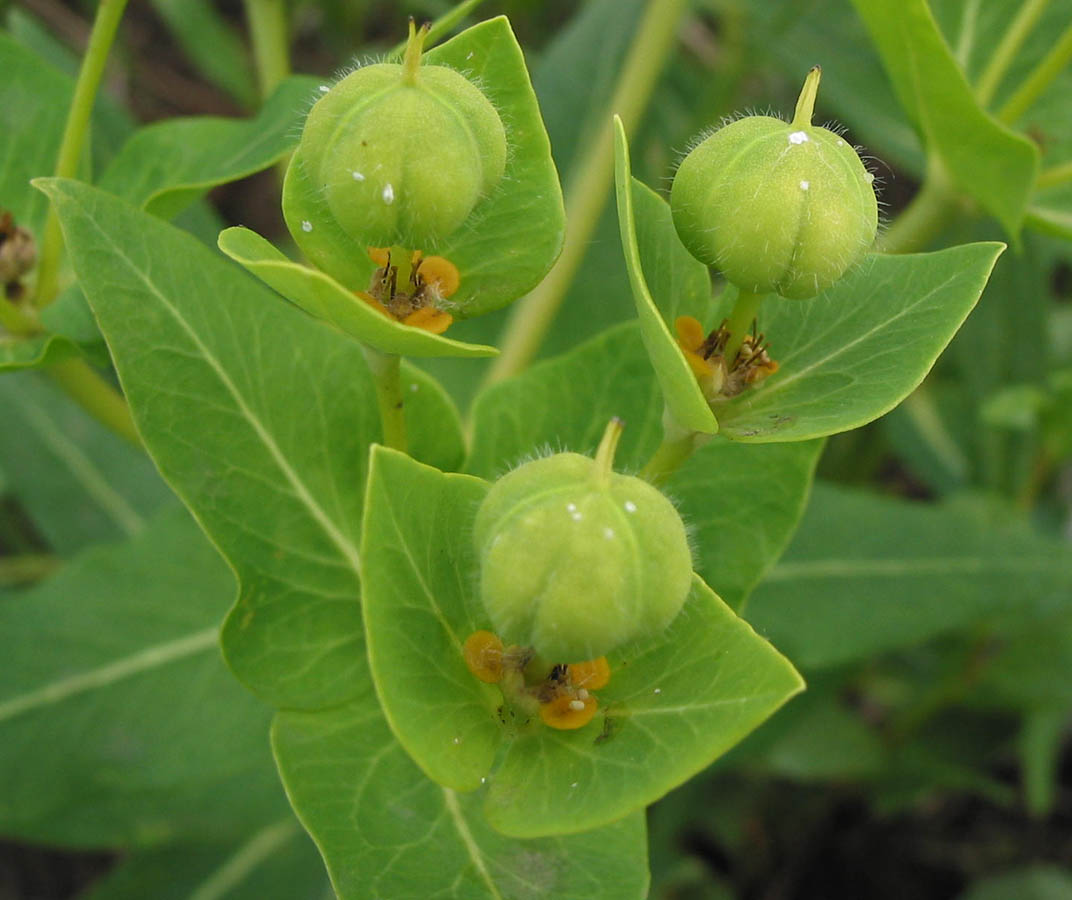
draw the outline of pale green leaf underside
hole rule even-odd
[[[1008,523],[1003,514],[987,517],[985,508],[973,504],[935,508],[826,486],[817,490],[794,541],[749,602],[748,619],[800,665],[810,669],[841,664],[919,642],[980,619],[1024,615],[1035,617],[1064,608],[1072,592],[1072,555],[1066,547]]]
[[[229,663],[249,686],[277,705],[312,707],[342,702],[359,690],[364,665],[358,577],[358,543],[368,444],[381,436],[375,393],[360,347],[287,304],[183,232],[100,191],[72,181],[44,182],[57,207],[73,263],[110,347],[138,429],[164,477],[180,495],[238,573],[242,592],[225,627],[223,643]],[[413,453],[439,465],[455,465],[460,447],[457,413],[430,380],[413,370],[406,373],[406,410]]]
[[[613,653],[611,684],[599,692],[601,712],[585,727],[573,732],[551,730],[537,722],[502,724],[498,712],[502,697],[468,673],[460,648],[470,632],[490,626],[476,593],[478,563],[471,543],[472,519],[487,485],[475,478],[444,474],[387,449],[374,448],[366,510],[366,547],[375,541],[377,554],[365,554],[362,572],[369,655],[380,699],[398,739],[428,775],[456,789],[473,790],[487,777],[486,812],[497,829],[521,837],[580,831],[603,825],[653,801],[686,780],[743,737],[803,686],[794,669],[697,579],[683,611],[663,636]]]
[[[233,578],[186,512],[179,508],[154,519],[139,536],[119,544],[96,545],[44,583],[0,602],[0,654],[6,672],[0,687],[0,832],[30,840],[86,847],[156,844],[168,840],[221,840],[287,814],[263,739],[270,712],[235,681],[219,658],[218,623],[233,594]]]
[[[718,407],[722,433],[733,439],[751,442],[794,441],[832,434],[864,425],[892,409],[920,383],[976,303],[1004,244],[979,242],[922,255],[871,255],[825,292],[807,301],[789,301],[769,296],[759,311],[759,324],[780,367],[776,374]]]
[[[1035,181],[1039,154],[1035,143],[1006,127],[980,107],[971,88],[942,35],[925,0],[854,0],[854,7],[867,26],[900,101],[921,132],[928,150],[939,157],[956,187],[975,199],[1000,221],[1010,236],[1018,234]]]
[[[610,418],[619,417],[626,425],[615,459],[618,470],[638,471],[659,445],[663,399],[634,321],[612,328],[561,357],[539,363],[520,375],[491,386],[477,397],[472,410],[473,440],[466,471],[487,478],[496,478],[541,447],[592,454]],[[694,454],[665,486],[691,531],[696,571],[735,610],[785,546],[803,509],[822,442],[794,442],[749,446],[717,438]]]
[[[380,900],[384,898],[427,898],[431,900],[535,900],[549,896],[574,900],[640,900],[647,895],[646,837],[643,811],[638,811],[616,823],[584,834],[528,840],[511,839],[493,830],[484,819],[479,795],[458,794],[425,778],[393,737],[371,692],[343,707],[314,713],[280,712],[272,729],[272,744],[287,792],[298,815],[320,848],[339,900]]]
[[[420,357],[435,356],[484,357],[497,355],[498,349],[489,346],[463,343],[389,319],[324,272],[291,261],[261,236],[246,228],[232,227],[221,232],[218,243],[221,250],[290,301],[314,317],[330,323],[340,331],[386,353]]]
[[[461,227],[436,247],[411,248],[448,257],[457,267],[462,278],[459,290],[450,298],[460,317],[469,317],[496,310],[530,290],[543,278],[560,251],[564,235],[565,217],[561,192],[549,144],[521,50],[505,17],[497,17],[472,27],[422,56],[423,64],[449,66],[476,82],[500,114],[508,140],[508,158],[505,172],[498,187],[479,203]],[[307,258],[351,289],[365,289],[374,268],[365,255],[366,247],[355,247],[353,240],[335,226],[317,185],[309,180],[305,166],[293,165],[287,190],[287,217],[297,241]],[[310,231],[298,230],[305,220],[312,226]]]
[[[101,175],[99,186],[161,217],[171,218],[213,186],[242,178],[268,167],[283,158],[296,145],[300,122],[315,94],[318,81],[310,77],[292,76],[280,84],[252,119],[232,119],[213,117],[178,118],[143,127],[130,138]]]
[[[644,256],[650,256],[649,267],[673,253],[674,265],[683,280],[688,279],[697,266],[707,278],[704,264],[691,258],[677,238],[667,205],[632,178],[627,140],[621,120],[615,117],[615,174],[619,221],[622,245],[643,339],[663,392],[668,410],[679,426],[691,431],[714,434],[719,426],[685,358],[653,298],[644,274]],[[638,244],[634,204],[641,215],[652,218],[663,217],[666,221],[662,229],[646,228],[642,231],[649,238],[643,249]],[[668,299],[675,294],[662,294]],[[660,283],[656,290],[666,287]]]

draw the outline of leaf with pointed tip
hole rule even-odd
[[[744,442],[773,442],[803,440],[837,433],[864,425],[891,410],[920,384],[977,302],[1004,244],[974,243],[927,254],[871,256],[825,292],[808,301],[792,301],[770,296],[759,312],[760,326],[781,368],[762,383],[717,406],[723,435]]]
[[[321,850],[339,900],[416,897],[444,900],[528,900],[546,896],[577,900],[640,900],[648,894],[647,851],[643,811],[638,811],[607,827],[581,834],[524,841],[508,838],[489,827],[481,810],[481,796],[456,793],[425,778],[394,739],[370,688],[366,694],[336,709],[313,712],[284,711],[277,714],[272,731],[272,745],[287,792],[298,815]]]
[[[937,156],[954,185],[977,201],[1000,221],[1011,237],[1017,237],[1036,178],[1039,150],[1031,140],[1013,131],[981,107],[935,21],[926,0],[853,0],[854,7],[865,23],[882,59],[899,101],[920,132],[929,152]]]
[[[257,233],[243,227],[231,227],[220,233],[218,242],[221,250],[284,297],[315,318],[329,323],[341,332],[385,353],[413,356],[486,357],[497,355],[498,349],[489,346],[464,343],[389,319],[325,272],[293,262]]]
[[[126,542],[92,547],[44,583],[0,602],[0,653],[6,672],[0,691],[0,831],[9,836],[81,847],[151,844],[174,839],[223,840],[286,814],[264,737],[271,712],[234,681],[219,655],[219,622],[233,594],[234,581],[226,566],[183,509],[174,509],[153,520],[143,533]]]
[[[467,668],[460,648],[470,633],[489,624],[475,587],[480,567],[472,543],[472,522],[488,484],[471,476],[446,475],[394,451],[374,447],[366,500],[365,533],[378,549],[363,559],[364,609],[371,670],[386,716],[401,744],[428,775],[455,790],[474,790],[485,776],[490,784],[484,805],[490,822],[503,833],[521,837],[577,832],[604,825],[654,801],[705,767],[760,723],[804,686],[790,664],[727,608],[697,576],[683,611],[663,634],[610,653],[612,681],[598,693],[602,711],[585,727],[569,732],[553,730],[536,721],[503,720],[499,691],[476,680]]]
[[[289,306],[188,235],[106,193],[69,180],[41,182],[56,204],[73,264],[110,347],[139,432],[165,478],[190,508],[238,573],[241,592],[224,629],[223,644],[228,661],[246,684],[277,705],[312,707],[342,702],[359,690],[364,661],[358,578],[358,543],[368,443],[381,437],[374,387],[360,348]],[[409,367],[404,373],[407,419],[413,453],[439,465],[456,466],[462,447],[457,412],[435,382]]]
[[[99,186],[161,217],[170,219],[214,186],[242,178],[269,167],[284,157],[297,143],[297,128],[316,91],[318,80],[308,76],[291,76],[279,84],[255,117],[244,119],[205,117],[175,118],[143,127],[134,133],[100,176]]]
[[[659,445],[662,396],[634,322],[615,327],[559,358],[540,363],[520,375],[491,386],[478,396],[472,411],[473,441],[465,471],[487,478],[496,478],[540,447],[589,453],[598,445],[607,421],[616,416],[626,424],[616,458],[619,470],[638,471]],[[747,446],[717,438],[696,452],[665,485],[690,529],[697,571],[731,607],[737,608],[784,548],[804,508],[821,441]]]
[[[710,295],[709,276],[706,267],[691,256],[678,239],[667,204],[631,176],[628,145],[622,121],[615,116],[615,177],[621,240],[643,340],[661,387],[668,411],[681,428],[707,434],[716,433],[719,426],[682,351],[670,331],[671,318],[681,314],[696,315]],[[645,275],[645,262],[655,281],[657,299],[653,297]],[[638,229],[637,221],[645,223]]]
[[[479,202],[464,223],[438,246],[414,248],[446,257],[458,267],[462,283],[450,300],[460,318],[480,315],[502,307],[529,291],[543,278],[559,254],[564,237],[565,217],[561,192],[549,144],[521,50],[506,18],[501,16],[476,25],[422,55],[422,64],[449,66],[477,83],[501,116],[509,148],[505,172],[497,188]],[[312,262],[350,289],[365,289],[375,268],[360,247],[334,223],[318,185],[310,182],[299,152],[293,161],[284,190],[286,219],[301,249]]]

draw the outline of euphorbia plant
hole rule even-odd
[[[468,367],[499,352],[466,325],[525,296],[550,272],[564,243],[565,213],[552,151],[522,53],[506,18],[490,19],[440,43],[412,24],[400,58],[364,65],[333,83],[293,78],[276,89],[282,109],[304,104],[301,134],[255,162],[265,168],[291,150],[280,198],[295,254],[240,226],[218,233],[220,254],[164,220],[212,179],[134,178],[128,161],[94,187],[69,176],[37,181],[61,223],[71,265],[110,352],[140,443],[238,578],[239,593],[222,628],[222,652],[236,678],[274,710],[270,745],[290,806],[321,852],[337,897],[643,898],[647,892],[644,809],[718,760],[805,687],[793,663],[742,617],[748,595],[778,558],[798,523],[824,437],[867,424],[893,408],[920,384],[977,301],[1003,245],[984,241],[908,256],[875,252],[878,206],[872,176],[845,135],[812,124],[820,70],[810,70],[792,117],[746,116],[708,133],[680,163],[667,199],[633,177],[626,126],[607,109],[603,163],[613,146],[616,211],[635,317],[550,361],[483,386],[465,423],[441,382],[406,359],[452,358]],[[59,272],[54,244],[34,304],[5,308],[5,322],[24,342],[10,366],[47,365],[50,354],[92,352],[38,323]],[[640,91],[644,41],[672,29],[682,3],[653,3],[625,84]],[[934,172],[948,164],[948,144],[933,139]],[[1014,230],[1007,189],[993,207]],[[935,126],[922,96],[915,105],[927,135]],[[540,328],[541,316],[517,315],[514,327]],[[175,521],[160,532],[195,534]]]

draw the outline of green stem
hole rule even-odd
[[[1072,180],[1072,160],[1045,170],[1040,174],[1036,182],[1036,188],[1039,189],[1047,188],[1056,186]]]
[[[19,337],[27,337],[39,333],[42,329],[38,322],[15,303],[2,296],[2,286],[0,286],[0,324],[9,334]]]
[[[76,176],[82,155],[91,114],[106,62],[127,0],[100,0],[85,55],[83,59],[67,119],[54,172],[56,177],[72,178]],[[51,206],[47,217],[42,240],[34,301],[38,307],[45,307],[54,300],[58,290],[58,277],[63,248],[63,238],[55,208]]]
[[[1064,68],[1072,59],[1072,23],[1063,32],[1051,49],[1024,80],[998,112],[998,118],[1008,124],[1015,122],[1033,105],[1038,98],[1052,83]]]
[[[613,178],[614,129],[611,113],[617,112],[625,124],[627,136],[634,130],[646,105],[674,41],[678,22],[687,4],[686,0],[650,0],[625,61],[613,96],[596,138],[572,168],[566,195],[567,226],[563,251],[548,275],[532,292],[515,305],[501,341],[501,354],[489,369],[485,383],[495,383],[522,371],[535,357],[588,250],[591,237],[604,207]]]
[[[930,157],[921,189],[881,237],[878,243],[878,250],[892,254],[916,252],[923,249],[947,227],[960,213],[961,203],[937,157]]]
[[[267,98],[279,83],[290,74],[289,43],[289,31],[285,0],[245,0],[245,12],[250,33],[259,86],[262,99]]]
[[[664,484],[697,449],[709,440],[710,436],[683,429],[673,421],[668,412],[664,416],[664,439],[653,455],[641,470],[639,476],[657,486]]]
[[[729,318],[727,329],[730,335],[723,352],[723,357],[726,362],[727,370],[731,368],[745,338],[752,330],[753,323],[756,319],[761,301],[765,295],[751,292],[740,288],[739,293]]]
[[[407,453],[407,437],[404,406],[404,396],[401,383],[400,368],[401,357],[397,355],[384,353],[373,348],[366,346],[362,348],[374,380],[381,417],[383,432],[383,445]]]
[[[1049,0],[1024,0],[991,57],[976,86],[976,97],[981,106],[986,107],[992,99],[1002,79],[1025,40],[1045,10]]]
[[[83,361],[79,359],[68,359],[44,370],[63,390],[95,418],[135,446],[141,448],[142,444],[124,398],[104,379]]]
[[[18,556],[0,557],[0,587],[14,587],[39,582],[60,567],[60,561],[57,557],[47,554],[26,554]]]
[[[608,424],[597,450],[594,460],[595,464],[594,469],[596,481],[603,484],[608,483],[613,470],[613,465],[619,440],[624,429],[624,425],[621,419],[614,417]]]

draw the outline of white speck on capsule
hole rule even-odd
[[[393,186],[388,182],[384,187],[382,193],[383,202],[387,205],[392,204],[395,198]]]
[[[568,512],[572,513],[577,510],[576,504],[572,503],[567,504],[566,508]]]
[[[583,515],[580,511],[575,511],[571,513],[571,517],[573,520],[578,522],[582,520]]]
[[[575,788],[578,787],[579,782],[575,782],[570,785],[571,788]]]
[[[416,383],[412,383],[409,388],[409,389],[412,393],[416,393],[419,389],[419,385]]]
[[[836,141],[836,145],[838,146],[842,146],[846,143],[842,140],[840,139]]]
[[[603,531],[603,535],[605,539],[610,540],[614,539],[615,533],[613,529],[609,527],[605,527]]]
[[[637,507],[635,503],[631,500],[627,500],[623,505],[625,510],[630,513],[634,513],[637,511]]]
[[[790,133],[788,136],[788,141],[790,144],[799,145],[805,143],[809,140],[808,135],[803,131],[796,131]]]
[[[312,231],[313,227],[312,223],[308,220],[304,220],[301,225],[303,231],[307,233]]]
[[[365,180],[364,174],[356,170],[351,172],[353,180],[358,181],[356,182],[361,182]]]
[[[319,91],[325,93],[329,92],[331,88],[327,85],[320,85],[319,87]]]
[[[810,182],[806,180],[801,180],[799,183],[800,188],[806,192],[810,186]]]
[[[657,695],[661,693],[661,688],[655,688],[653,692],[653,693]]]
[[[461,738],[459,737],[454,737],[452,741],[454,745],[459,745],[461,742]]]
[[[865,179],[868,183],[872,183],[875,179],[875,174],[868,172],[865,175]]]
[[[585,703],[581,700],[571,700],[569,704],[570,709],[576,711],[583,711],[585,708]]]

